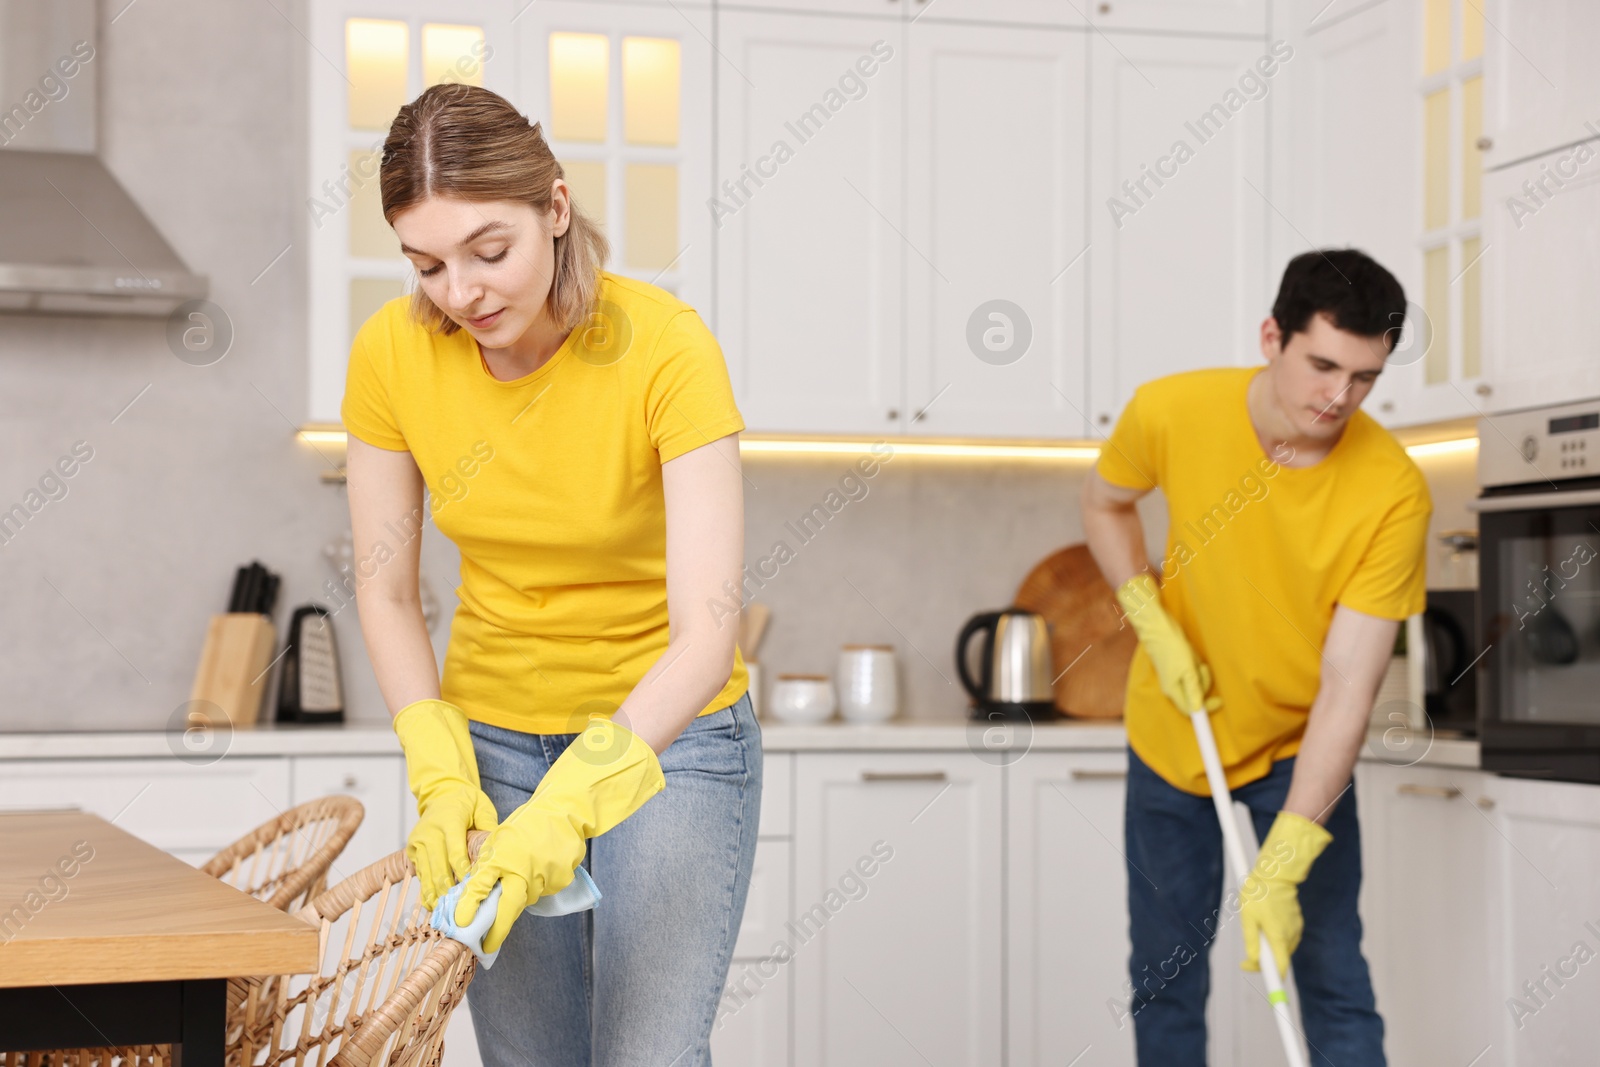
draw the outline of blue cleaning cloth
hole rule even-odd
[[[469,879],[464,879],[446,892],[433,909],[430,926],[468,947],[486,969],[492,966],[499,954],[499,948],[490,954],[483,951],[482,942],[493,923],[503,891],[502,883],[497,882],[489,894],[480,904],[471,922],[464,927],[457,924],[454,918],[457,905]],[[524,913],[548,917],[560,916],[594,908],[603,897],[586,869],[580,865],[575,868],[573,881],[560,891],[543,896],[525,908]]]

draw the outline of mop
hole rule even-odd
[[[1231,797],[1207,712],[1203,706],[1189,713],[1197,739],[1223,837],[1225,854],[1237,880],[1242,885],[1252,870],[1233,810]],[[1281,972],[1264,931],[1260,936],[1260,968],[1277,1027],[1290,1067],[1306,1067],[1283,981],[1287,974],[1287,965]],[[1260,850],[1251,828],[1249,856]]]

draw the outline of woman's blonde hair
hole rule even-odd
[[[401,107],[385,141],[379,174],[383,215],[391,225],[398,214],[432,196],[469,201],[511,200],[527,203],[542,219],[552,207],[552,181],[565,176],[536,123],[532,123],[500,95],[478,86],[449,82],[429,87],[412,102]],[[579,326],[594,300],[610,245],[596,223],[571,202],[568,230],[554,240],[554,275],[547,301],[548,316],[565,330]],[[411,313],[416,320],[447,336],[461,329],[419,287],[412,296]]]

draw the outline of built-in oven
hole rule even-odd
[[[1479,606],[1478,711],[1483,768],[1517,776],[1600,782],[1600,401],[1491,416],[1479,421],[1479,497],[1471,504],[1479,513]]]

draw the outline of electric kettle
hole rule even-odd
[[[959,678],[973,701],[972,718],[981,720],[1038,721],[1060,718],[1052,693],[1051,645],[1048,622],[1039,614],[1012,607],[1004,610],[979,613],[967,621],[957,638],[955,655]],[[976,682],[970,670],[968,652],[972,638],[981,632],[984,637],[980,658],[981,668]]]

